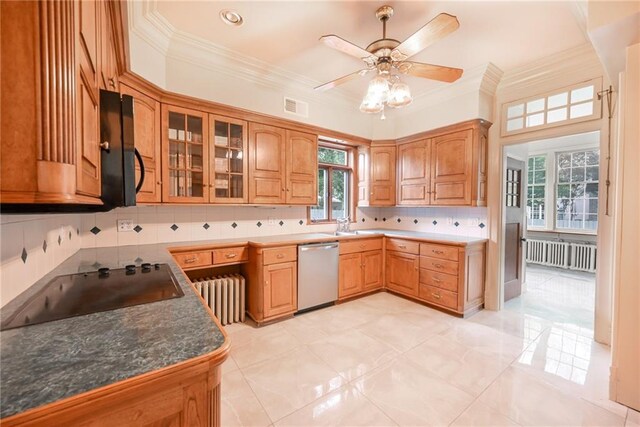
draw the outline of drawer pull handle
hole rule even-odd
[[[361,244],[360,247],[360,248],[364,248],[362,249],[366,248],[366,245],[365,244]]]
[[[228,258],[234,258],[238,255],[235,253],[229,253],[225,255],[227,259]]]
[[[443,265],[439,264],[433,264],[435,268],[441,269],[444,268]]]
[[[279,259],[280,259],[284,258],[284,254],[280,253],[281,254],[277,254],[276,258]]]
[[[184,263],[189,264],[195,263],[198,259],[198,257],[194,257],[192,258],[188,258],[184,260]]]
[[[406,249],[406,245],[398,245],[398,247],[402,249]]]
[[[433,281],[436,283],[440,283],[443,281],[438,279],[434,278],[433,278]]]
[[[433,253],[438,254],[442,254],[445,252],[441,250],[432,250]]]
[[[434,293],[432,293],[432,296],[437,299],[440,299],[441,297],[441,295]]]

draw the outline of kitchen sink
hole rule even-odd
[[[336,231],[332,233],[326,233],[330,235],[341,236],[347,236],[360,235],[375,234],[369,231],[346,231],[348,232],[342,231]]]

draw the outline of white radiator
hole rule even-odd
[[[192,280],[196,290],[203,298],[214,314],[223,326],[235,322],[244,322],[245,318],[245,279],[240,273],[220,276]]]
[[[569,243],[552,241],[527,239],[526,261],[528,262],[567,269],[569,266]]]
[[[596,272],[596,246],[591,244],[587,244],[571,243],[571,258],[570,269],[591,272]]]

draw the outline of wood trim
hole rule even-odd
[[[395,141],[398,144],[403,144],[426,138],[433,138],[438,136],[456,132],[476,127],[484,128],[488,130],[492,123],[482,119],[474,119],[454,124],[426,131],[400,138]]]
[[[128,35],[128,27],[127,6],[124,0],[111,0],[106,2],[107,9],[109,12],[109,20],[111,27],[115,54],[117,74],[122,75],[129,67],[128,59],[130,58],[129,52]]]

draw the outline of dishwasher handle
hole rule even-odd
[[[334,249],[339,247],[339,243],[337,242],[333,242],[329,243],[310,244],[304,245],[299,245],[299,249],[301,252],[312,251],[323,250]]]

